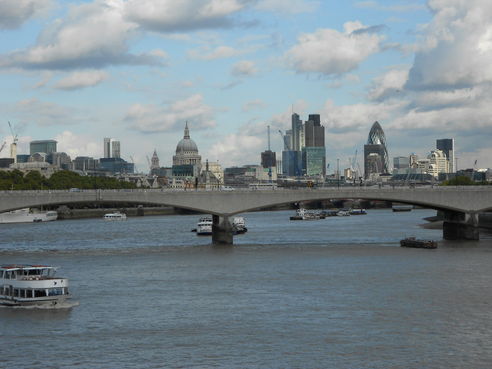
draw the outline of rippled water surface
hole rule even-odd
[[[69,278],[72,291],[80,305],[71,309],[39,310],[0,308],[0,367],[11,368],[381,368],[492,368],[492,238],[485,233],[479,242],[441,242],[437,250],[400,249],[398,241],[407,235],[441,240],[441,230],[421,229],[422,218],[435,214],[429,210],[417,210],[407,213],[393,213],[388,210],[370,210],[366,216],[337,217],[316,221],[288,221],[291,211],[245,213],[249,232],[235,237],[234,248],[212,248],[208,237],[198,237],[189,230],[196,227],[197,215],[128,218],[126,222],[105,222],[99,219],[61,221],[39,224],[0,225],[0,263],[44,263],[60,266],[59,274]]]

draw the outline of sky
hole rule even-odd
[[[458,168],[492,168],[492,0],[381,0],[375,1],[301,0],[0,0],[0,143],[12,141],[9,120],[19,138],[18,153],[28,153],[30,140],[56,139],[59,151],[65,151],[73,158],[80,155],[103,157],[103,137],[110,137],[120,141],[122,158],[135,163],[138,171],[148,171],[147,159],[156,149],[162,166],[169,166],[186,121],[203,161],[217,161],[224,167],[260,163],[260,152],[268,148],[267,125],[271,130],[271,149],[280,153],[284,145],[279,132],[290,128],[292,111],[307,120],[309,114],[319,114],[326,131],[327,162],[333,172],[338,158],[343,167],[356,156],[362,167],[363,146],[374,121],[379,121],[386,135],[390,157],[416,154],[426,158],[438,138],[454,138]],[[9,156],[7,147],[0,156]]]

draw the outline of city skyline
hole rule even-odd
[[[319,113],[326,132],[327,163],[334,169],[337,157],[345,167],[346,160],[362,149],[373,121],[380,121],[386,134],[390,158],[416,153],[425,157],[434,148],[436,139],[454,137],[459,168],[492,166],[489,144],[492,124],[488,108],[492,100],[490,63],[492,52],[491,4],[486,1],[404,1],[354,1],[341,3],[295,0],[289,2],[270,0],[247,1],[231,0],[182,1],[169,10],[170,1],[75,1],[37,0],[34,12],[33,1],[0,0],[0,78],[5,88],[1,92],[3,117],[0,127],[0,140],[12,142],[7,121],[11,121],[19,137],[17,153],[28,153],[30,141],[55,139],[60,151],[65,151],[73,158],[79,155],[103,157],[102,137],[114,137],[121,142],[121,156],[127,160],[133,157],[138,168],[147,168],[146,158],[156,149],[162,166],[169,166],[184,125],[188,120],[204,161],[218,161],[224,166],[260,163],[260,152],[267,149],[267,125],[271,126],[273,151],[280,153],[284,144],[276,131],[290,129],[292,111],[304,117],[311,113]]]

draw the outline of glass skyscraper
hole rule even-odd
[[[57,151],[57,141],[53,140],[40,140],[38,141],[31,141],[30,144],[30,155],[32,155],[36,153],[44,153],[49,154]]]
[[[437,139],[436,142],[436,149],[440,150],[444,152],[449,162],[449,172],[452,173],[456,172],[455,164],[454,145],[454,139]]]

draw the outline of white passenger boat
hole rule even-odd
[[[57,268],[51,266],[41,265],[14,265],[2,265],[0,268],[0,305],[13,306],[56,307],[69,307],[74,305],[64,304],[71,296],[68,289],[69,284],[68,279],[54,276],[55,272]]]
[[[22,208],[24,209],[15,210],[8,212],[0,213],[0,223],[23,223],[42,222],[53,221],[57,219],[58,215],[57,211],[40,211],[32,210],[28,208]]]
[[[337,212],[337,216],[350,216],[351,214],[349,210],[347,209],[341,209]]]
[[[106,220],[112,221],[115,220],[126,220],[127,218],[126,214],[125,213],[115,212],[113,213],[109,213],[104,215],[103,219]]]
[[[196,230],[197,235],[212,235],[212,226],[213,222],[212,218],[208,217],[204,217],[199,219]]]
[[[235,234],[242,234],[247,232],[247,227],[246,229],[245,221],[244,217],[234,217],[233,220],[232,224],[233,230]]]
[[[316,211],[309,211],[303,208],[301,208],[296,210],[296,215],[290,217],[290,220],[314,220],[325,219],[326,215],[324,213]]]

